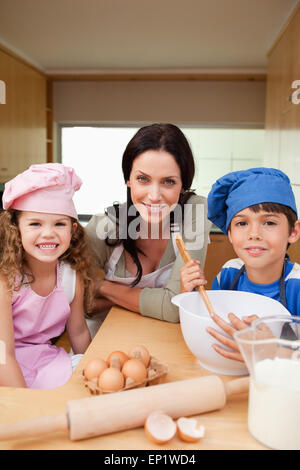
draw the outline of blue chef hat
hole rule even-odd
[[[227,229],[234,215],[240,211],[252,205],[267,202],[277,203],[288,206],[297,214],[297,210],[294,196],[289,178],[282,171],[272,168],[265,168],[255,168],[229,173],[217,180],[213,185],[208,197],[208,218],[225,233],[227,234]]]

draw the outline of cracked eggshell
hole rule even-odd
[[[145,433],[150,440],[157,444],[164,444],[168,442],[175,436],[176,432],[176,424],[170,416],[166,414],[162,411],[152,411],[148,416],[146,420],[144,425]]]
[[[188,418],[182,417],[177,420],[177,429],[179,437],[184,441],[189,442],[196,442],[205,436],[205,427],[201,425],[199,426],[198,427],[197,420],[193,418]]]

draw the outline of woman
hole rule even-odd
[[[94,312],[100,312],[116,304],[145,316],[173,322],[179,322],[178,309],[171,302],[172,297],[180,292],[180,272],[183,262],[176,246],[175,239],[176,232],[180,230],[194,259],[198,259],[204,267],[210,224],[206,218],[206,198],[197,195],[190,189],[195,171],[193,155],[187,140],[179,128],[171,124],[153,124],[140,129],[128,144],[123,155],[122,166],[124,178],[127,188],[127,203],[109,208],[105,215],[94,215],[86,227],[86,232],[92,242],[100,267],[105,272],[105,279],[99,282],[94,308]],[[97,315],[97,325],[101,320],[101,315]]]

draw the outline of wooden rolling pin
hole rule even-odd
[[[185,264],[186,263],[188,262],[192,259],[187,251],[183,240],[179,234],[177,234],[176,237],[176,243],[179,250],[182,258]],[[205,289],[203,285],[202,285],[198,287],[198,290],[207,309],[212,318],[215,314],[214,310],[209,299]]]
[[[148,415],[155,410],[161,410],[175,418],[194,415],[222,408],[225,404],[228,396],[247,391],[249,385],[248,378],[235,379],[224,384],[218,376],[211,375],[203,377],[156,385],[103,395],[72,400],[67,403],[67,412],[56,416],[36,418],[14,423],[0,425],[0,440],[16,439],[39,436],[46,433],[58,431],[67,431],[71,440],[77,440],[84,439],[143,426]]]

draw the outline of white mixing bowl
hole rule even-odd
[[[173,297],[172,302],[179,307],[180,321],[182,333],[185,341],[189,349],[198,359],[200,364],[206,369],[219,374],[235,376],[249,374],[245,364],[240,362],[225,358],[219,354],[213,349],[212,344],[219,344],[226,349],[226,347],[220,343],[207,332],[206,328],[210,326],[227,336],[211,319],[199,292],[194,292],[184,293]],[[218,290],[206,290],[207,294],[215,311],[219,316],[228,321],[228,313],[233,313],[240,318],[249,315],[256,315],[259,317],[283,315],[291,315],[288,311],[280,302],[264,296],[240,291]]]

